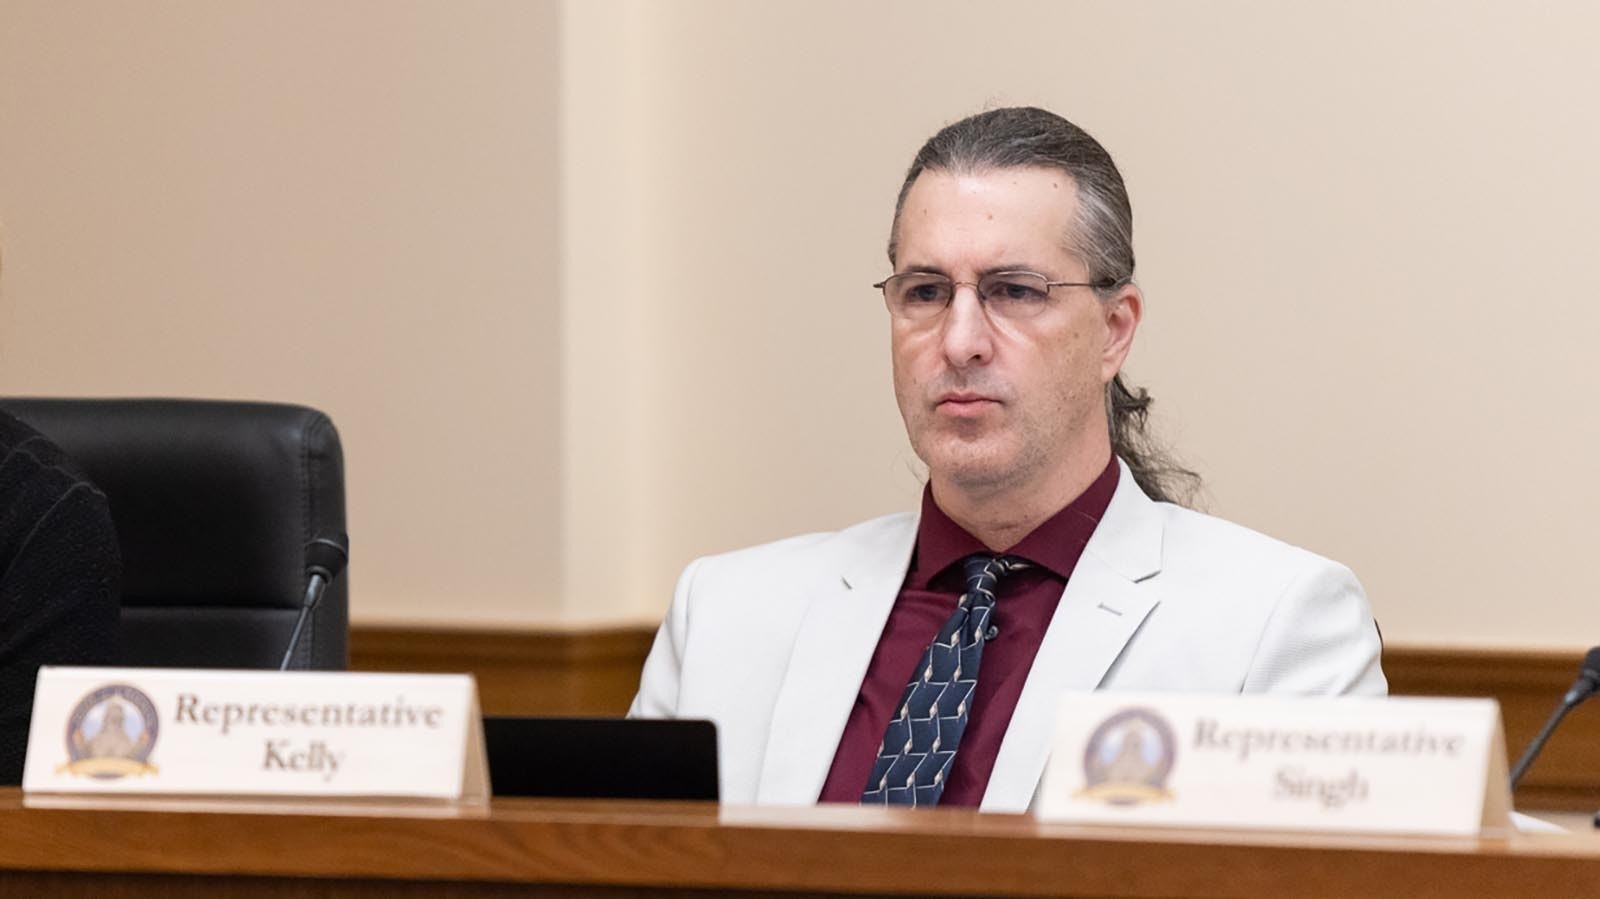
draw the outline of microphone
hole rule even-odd
[[[1578,678],[1564,696],[1555,711],[1525,751],[1510,774],[1510,786],[1513,792],[1523,776],[1542,750],[1544,745],[1559,724],[1570,711],[1600,690],[1600,647],[1593,647],[1586,653]]]
[[[305,545],[306,567],[308,582],[303,604],[295,624],[279,669],[287,671],[299,641],[305,622],[327,587],[344,569],[348,562],[348,536],[342,532],[331,536],[315,537]]]

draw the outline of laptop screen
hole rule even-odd
[[[719,798],[716,731],[713,722],[702,720],[484,716],[484,729],[493,795],[500,796],[715,800]]]

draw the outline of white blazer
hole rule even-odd
[[[1384,693],[1387,685],[1380,669],[1380,640],[1364,593],[1350,570],[1336,563],[1236,525],[1146,497],[1124,465],[1115,494],[1072,574],[1046,632],[999,750],[981,807],[985,811],[1025,811],[1044,768],[1061,692],[1096,689],[1309,694]],[[800,805],[816,802],[867,668],[907,570],[919,523],[916,514],[898,514],[866,522],[835,533],[811,534],[695,561],[686,568],[645,665],[630,716],[708,718],[718,725],[723,802]]]

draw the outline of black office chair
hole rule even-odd
[[[342,569],[343,558],[329,563],[329,541],[342,542],[346,528],[342,452],[337,432],[326,414],[306,407],[254,402],[152,399],[69,399],[5,398],[0,406],[60,445],[107,495],[121,550],[124,571],[121,614],[122,662],[134,666],[236,668],[278,668],[307,595],[309,564]],[[336,570],[306,623],[288,667],[343,670],[348,664],[348,579]]]

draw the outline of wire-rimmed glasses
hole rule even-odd
[[[1027,319],[1035,316],[1051,305],[1051,289],[1059,287],[1086,287],[1105,289],[1118,286],[1117,282],[1109,280],[1091,282],[1051,281],[1042,274],[1026,271],[1004,271],[985,274],[976,282],[958,282],[941,273],[912,271],[896,274],[872,286],[882,290],[888,310],[896,317],[911,321],[925,321],[936,317],[946,309],[953,299],[957,287],[963,284],[974,287],[981,302],[991,315],[1007,319]]]

